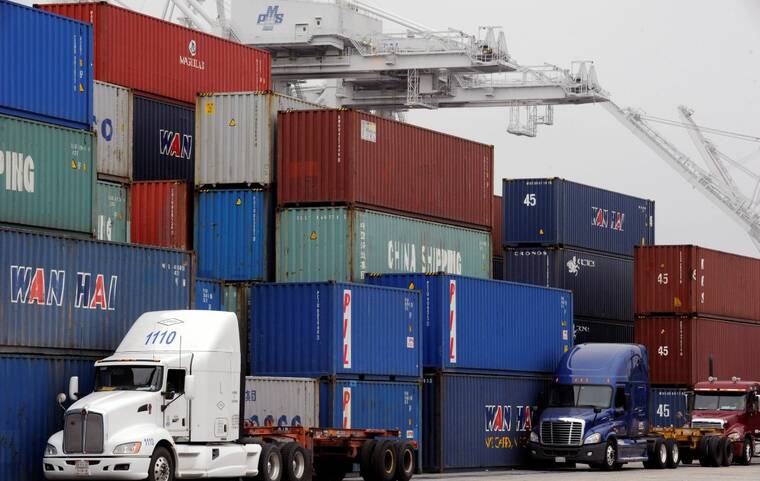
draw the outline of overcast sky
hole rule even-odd
[[[610,92],[617,105],[641,108],[650,114],[677,120],[676,106],[684,103],[695,110],[694,119],[701,125],[760,136],[760,1],[754,0],[587,0],[453,1],[431,0],[374,0],[374,4],[436,29],[450,27],[476,34],[479,25],[502,25],[511,55],[521,64],[529,65],[547,62],[568,68],[572,60],[595,60],[600,84]],[[516,137],[506,133],[508,110],[503,108],[460,109],[410,112],[407,121],[495,145],[496,177],[561,177],[656,200],[657,243],[691,243],[755,256],[759,254],[743,230],[697,191],[598,105],[559,107],[555,108],[555,125],[541,127],[537,138]],[[723,151],[736,160],[760,148],[760,144],[735,141],[721,137],[711,138]],[[687,134],[681,129],[655,126],[691,158],[699,160]],[[140,9],[158,11],[163,0],[123,0]],[[760,156],[749,165],[760,172]]]

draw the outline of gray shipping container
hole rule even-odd
[[[242,92],[244,93],[216,93],[198,97],[196,104],[196,138],[200,140],[197,144],[195,171],[195,185],[236,184],[247,184],[268,185],[274,181],[274,168],[276,161],[276,121],[278,111],[299,110],[311,110],[322,107],[295,98],[273,93]]]
[[[247,376],[246,380],[244,398],[244,418],[257,426],[293,426],[318,427],[319,419],[319,383],[317,379],[285,377],[257,377]]]
[[[120,180],[130,180],[132,176],[132,95],[130,90],[120,86],[98,81],[94,81],[94,117],[93,128],[97,137],[97,172],[100,178],[112,178]]]

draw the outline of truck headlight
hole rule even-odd
[[[584,444],[593,444],[600,443],[601,441],[601,433],[594,433],[589,436],[585,439]]]
[[[539,436],[536,432],[532,431],[530,433],[530,442],[536,443],[540,443]]]
[[[127,455],[138,454],[141,448],[141,442],[133,442],[121,444],[115,447],[113,451],[113,455]]]
[[[45,456],[54,456],[58,454],[56,449],[54,445],[47,443],[45,449]]]
[[[732,432],[727,435],[728,440],[732,442],[736,442],[740,440],[741,438],[741,436],[739,432]]]

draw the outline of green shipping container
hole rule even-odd
[[[93,193],[96,174],[93,161],[93,137],[92,133],[3,116],[0,116],[0,223],[16,224],[92,234],[93,206]]]
[[[277,214],[276,262],[278,282],[331,281],[360,281],[367,272],[445,272],[489,279],[491,272],[491,238],[489,232],[457,227],[373,211],[340,207],[282,209]]]
[[[128,242],[129,225],[128,224],[128,189],[125,185],[101,181],[97,181],[95,193],[94,219],[95,223],[95,235],[98,240],[102,240],[118,242]]]

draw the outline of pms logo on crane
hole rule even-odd
[[[190,159],[192,155],[193,145],[193,136],[169,130],[160,129],[160,153],[167,156],[184,159]]]
[[[262,26],[264,31],[269,31],[273,30],[273,27],[277,25],[282,24],[284,19],[284,14],[279,12],[279,5],[269,5],[264,13],[258,15],[257,24]]]
[[[623,226],[625,218],[625,214],[617,211],[592,206],[592,226],[603,228],[607,228],[621,232],[624,230]]]

